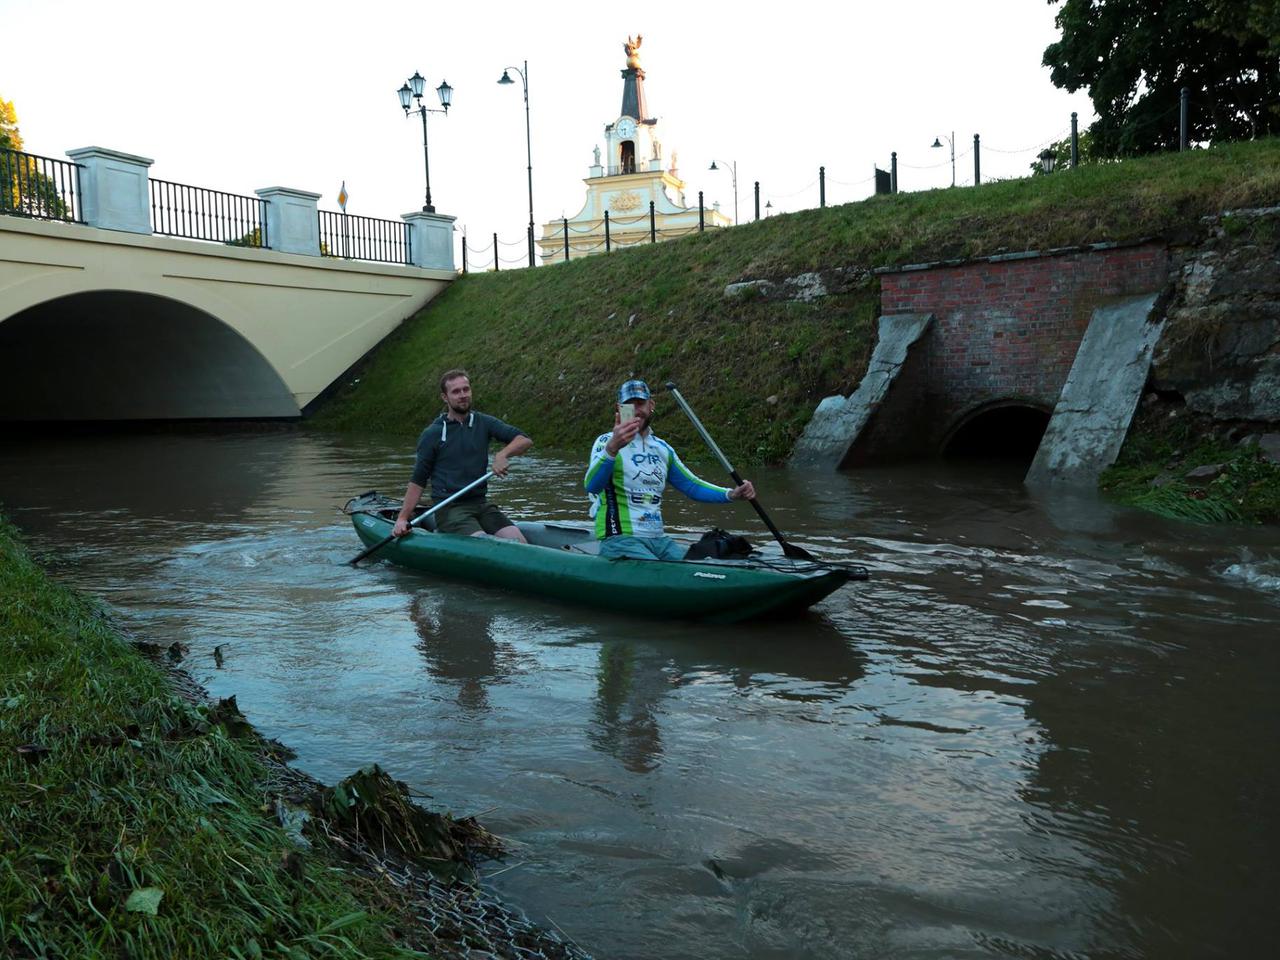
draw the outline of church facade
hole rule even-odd
[[[543,263],[552,263],[648,242],[671,239],[699,231],[699,210],[694,196],[694,206],[687,205],[684,181],[679,178],[674,150],[667,161],[657,133],[658,120],[649,114],[644,89],[645,71],[640,67],[638,50],[643,37],[626,41],[627,67],[622,71],[623,93],[620,115],[604,127],[605,154],[596,146],[589,176],[584,180],[588,192],[582,209],[574,217],[547,222],[538,241]],[[706,228],[729,226],[731,221],[715,205],[704,208],[701,219]]]

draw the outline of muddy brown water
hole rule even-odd
[[[216,697],[232,695],[263,732],[296,748],[300,767],[330,782],[373,760],[456,814],[474,814],[513,843],[512,858],[487,870],[505,898],[603,958],[1229,957],[1255,954],[1277,942],[1280,671],[1280,550],[1275,531],[1169,523],[1084,496],[1030,494],[1010,470],[978,465],[870,470],[834,476],[750,471],[776,523],[807,550],[867,564],[874,579],[841,590],[801,621],[712,627],[625,618],[429,578],[380,563],[354,570],[343,563],[361,548],[339,505],[368,488],[400,493],[412,459],[404,446],[285,433],[11,439],[0,445],[0,501],[59,577],[107,599],[135,633],[191,646],[188,666]],[[581,463],[526,457],[494,494],[517,516],[582,519]],[[725,525],[768,542],[749,509],[698,506],[672,497],[667,518],[680,531]]]

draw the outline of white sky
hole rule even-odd
[[[951,177],[946,135],[955,130],[957,183],[972,183],[972,134],[981,133],[983,180],[1024,175],[1039,149],[1069,131],[1070,111],[1079,110],[1081,130],[1094,118],[1087,94],[1059,91],[1040,62],[1045,46],[1055,40],[1054,7],[1041,0],[811,0],[657,3],[511,2],[421,3],[237,0],[208,4],[138,0],[0,0],[0,97],[14,101],[27,151],[62,158],[67,150],[94,144],[152,158],[156,177],[240,194],[275,184],[323,193],[320,208],[337,210],[336,192],[346,179],[349,213],[393,219],[423,205],[421,121],[403,116],[395,90],[417,69],[431,90],[445,77],[455,90],[450,115],[430,115],[431,185],[436,209],[457,217],[479,247],[497,230],[506,260],[521,261],[528,210],[522,87],[496,84],[504,66],[529,62],[535,220],[541,222],[580,210],[593,149],[621,106],[624,38],[640,32],[647,99],[666,152],[676,149],[689,203],[701,189],[733,216],[731,176],[707,171],[712,159],[738,165],[740,218],[752,218],[752,181],[778,213],[817,205],[818,166],[826,165],[829,205],[868,197],[873,164],[888,170],[891,150],[898,151],[900,190],[946,187]]]

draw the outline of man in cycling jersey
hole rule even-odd
[[[732,489],[709,484],[688,470],[670,445],[653,434],[650,425],[655,407],[648,385],[642,380],[628,380],[619,390],[618,399],[621,411],[633,404],[636,417],[624,419],[616,414],[614,429],[597,437],[592,449],[583,485],[593,501],[591,510],[602,556],[668,560],[682,560],[686,550],[664,533],[661,511],[662,494],[667,482],[693,500],[714,503],[753,499],[756,493],[750,480]]]

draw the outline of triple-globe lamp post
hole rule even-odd
[[[431,112],[447,113],[450,106],[453,89],[445,80],[436,88],[442,109],[428,108],[423,101],[423,94],[426,80],[416,70],[414,75],[408,79],[398,91],[398,96],[406,118],[412,113],[419,113],[422,119],[425,175],[426,185],[423,212],[434,213],[435,209],[432,202],[430,182],[428,141],[427,128],[427,114]],[[416,100],[417,106],[411,107],[411,100]]]

